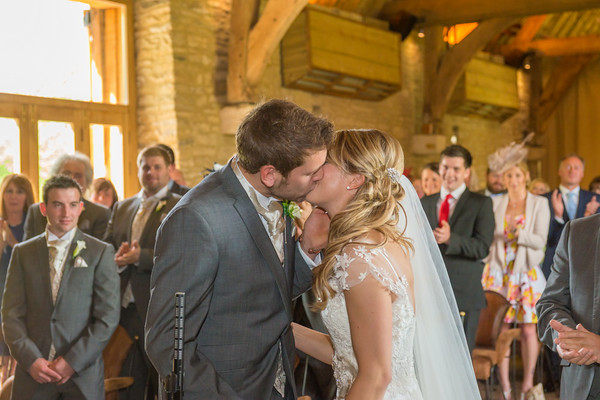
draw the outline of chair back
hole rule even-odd
[[[487,290],[485,293],[487,303],[487,307],[481,310],[480,317],[476,334],[476,347],[484,347],[495,348],[497,338],[498,338],[504,317],[510,305],[506,298],[497,292]]]

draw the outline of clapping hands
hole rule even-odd
[[[589,216],[595,214],[600,206],[600,202],[598,202],[595,195],[592,198],[586,205],[584,216]]]
[[[588,331],[583,325],[579,324],[573,329],[555,320],[551,320],[550,324],[553,329],[558,332],[558,336],[555,340],[559,356],[568,362],[579,365],[588,365],[600,362],[600,336]]]
[[[447,221],[442,221],[440,226],[434,229],[433,232],[435,239],[438,244],[448,243],[450,239],[451,233],[450,225],[449,225]]]
[[[140,257],[141,249],[138,241],[135,240],[130,244],[124,241],[121,245],[115,255],[115,261],[120,268],[129,264],[134,264],[138,262]]]

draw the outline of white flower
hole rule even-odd
[[[86,242],[83,240],[78,240],[77,243],[76,247],[73,253],[73,258],[75,258],[79,255],[82,250],[86,248]]]
[[[155,209],[155,212],[159,212],[167,203],[167,200],[162,200],[160,201],[159,201]]]
[[[300,218],[301,216],[302,210],[297,203],[290,201],[289,205],[288,206],[288,211],[289,215],[293,218]]]

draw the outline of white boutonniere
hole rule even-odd
[[[155,212],[159,212],[167,203],[167,200],[162,200],[160,201],[159,201],[155,209]]]
[[[75,259],[74,264],[74,268],[84,268],[88,267],[87,263],[85,261],[81,256],[77,256]]]
[[[80,252],[86,248],[86,244],[84,240],[78,240],[77,243],[75,250],[74,249],[72,257],[75,258],[80,254]]]
[[[293,219],[302,217],[301,216],[302,210],[297,203],[287,200],[282,201],[284,215],[287,215]]]

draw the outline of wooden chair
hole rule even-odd
[[[109,342],[103,351],[104,367],[104,383],[106,396],[106,400],[118,400],[118,390],[126,388],[132,385],[134,381],[133,377],[119,377],[122,367],[129,350],[133,343],[126,331],[121,325],[118,325]]]
[[[506,298],[494,291],[486,291],[485,294],[487,302],[487,307],[481,311],[480,318],[476,335],[476,342],[475,347],[472,353],[472,358],[475,375],[478,380],[484,380],[486,385],[486,399],[490,399],[492,395],[491,391],[494,387],[494,381],[496,368],[498,364],[505,356],[512,342],[520,336],[520,329],[516,328],[507,330],[501,333],[500,332],[502,325],[503,319],[510,305]]]

